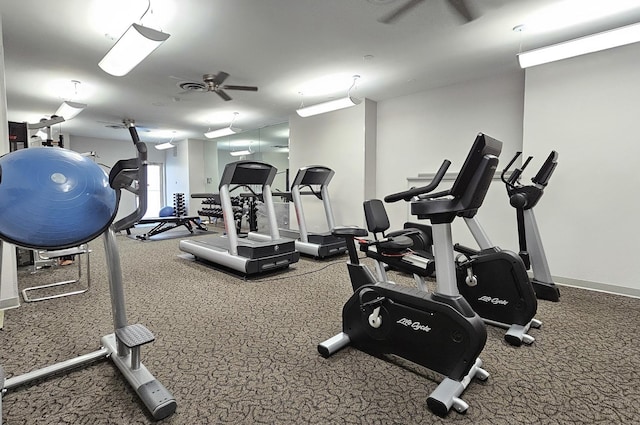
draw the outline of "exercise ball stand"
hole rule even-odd
[[[65,149],[53,147],[23,149],[0,157],[0,208],[4,212],[0,216],[0,250],[3,241],[35,249],[62,249],[80,245],[103,235],[112,309],[114,332],[101,338],[101,348],[96,351],[20,375],[5,378],[0,364],[0,394],[20,386],[108,358],[112,360],[138,395],[152,416],[158,421],[175,413],[176,402],[173,396],[148,370],[141,362],[140,347],[155,340],[154,334],[141,324],[127,324],[121,264],[115,233],[128,228],[145,215],[147,204],[147,147],[140,141],[133,122],[127,124],[137,152],[137,158],[117,161],[108,177],[93,161]],[[123,188],[138,197],[137,209],[126,217],[114,222]],[[15,229],[26,215],[31,231]],[[31,164],[29,179],[20,174],[26,164]],[[51,220],[51,208],[56,209],[56,220]],[[2,208],[5,201],[9,207]],[[11,163],[15,158],[17,165]],[[0,419],[2,413],[0,400]]]

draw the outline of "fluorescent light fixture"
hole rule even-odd
[[[154,145],[155,149],[160,150],[165,150],[170,149],[176,147],[170,142],[165,142],[167,143],[163,143]]]
[[[231,135],[240,132],[240,130],[239,129],[235,129],[231,127],[225,127],[225,128],[209,131],[205,133],[204,132],[204,136],[211,139]]]
[[[241,132],[241,130],[232,127],[236,119],[239,114],[238,112],[233,112],[233,117],[228,127],[223,128],[209,131],[204,133],[204,136],[211,139],[230,135],[235,134]]]
[[[105,72],[115,76],[124,76],[136,66],[165,41],[169,38],[169,34],[133,23],[125,32],[98,64]]]
[[[239,156],[250,155],[254,153],[249,149],[245,149],[247,150],[231,151],[230,154],[232,156]]]
[[[351,107],[361,103],[361,99],[358,99],[351,96],[351,90],[355,87],[357,80],[361,77],[358,75],[353,75],[352,77],[353,81],[347,92],[346,98],[344,98],[333,100],[319,104],[306,107],[302,107],[297,110],[298,115],[302,117],[307,117],[328,112]]]
[[[81,112],[88,106],[81,103],[69,101],[64,101],[60,106],[55,113],[56,116],[60,116],[67,120],[72,119]]]
[[[44,141],[47,140],[47,133],[41,129],[39,129],[35,134],[35,136],[39,137],[40,139]]]
[[[361,100],[349,96],[344,98],[330,101],[306,107],[301,108],[296,111],[299,116],[303,117],[307,117],[332,111],[342,109],[360,104]]]
[[[579,38],[565,42],[549,46],[518,54],[519,63],[521,68],[526,68],[542,64],[590,53],[604,50],[640,41],[640,23],[634,24],[603,32]]]

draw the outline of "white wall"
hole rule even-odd
[[[276,152],[261,152],[261,161],[265,162],[272,165],[277,168],[278,172],[272,185],[272,191],[286,191],[286,171],[289,167],[288,154]],[[278,198],[274,198],[274,203],[281,200]],[[294,178],[291,175],[290,181]]]
[[[636,252],[634,245],[640,238],[640,228],[637,222],[637,213],[640,209],[639,193],[640,189],[640,143],[638,127],[638,116],[640,109],[640,43],[527,69],[526,75],[524,142],[525,154],[534,155],[540,164],[552,149],[559,151],[559,163],[536,213],[553,275],[574,279],[599,283],[598,287],[640,296],[640,281],[635,270]],[[623,288],[610,288],[608,284]]]
[[[0,328],[3,328],[3,310],[19,306],[19,299],[17,283],[16,254],[15,246],[5,243],[0,243],[0,260]],[[0,15],[0,155],[9,152],[9,143],[8,124],[5,81],[4,52],[2,40],[2,24]]]
[[[184,193],[188,209],[190,211],[189,205],[190,197],[190,164],[189,141],[188,139],[173,142],[177,147],[166,151],[165,160],[166,187],[167,205],[173,206],[173,194],[178,193]],[[202,163],[202,156],[199,161]]]
[[[185,201],[187,205],[187,211],[189,215],[198,215],[198,210],[200,210],[202,205],[202,199],[191,199],[190,195],[193,193],[201,193],[205,192],[206,183],[204,155],[204,145],[208,143],[206,141],[194,139],[189,139],[188,141],[189,160],[188,164],[189,184],[188,191],[184,192],[185,196]],[[173,195],[171,195],[171,203],[173,200]]]
[[[217,193],[219,187],[220,173],[218,169],[218,154],[217,143],[214,141],[206,141],[203,143],[205,186],[203,192],[210,193]]]
[[[513,72],[378,102],[377,153],[377,184],[376,197],[381,199],[385,196],[411,187],[406,178],[416,177],[421,173],[435,173],[445,158],[452,162],[449,172],[458,172],[477,133],[483,132],[503,142],[503,147],[498,168],[502,169],[522,145],[523,100],[524,94],[524,76],[522,72]],[[517,251],[517,235],[515,211],[509,206],[505,188],[502,184],[494,181],[477,216],[494,244]],[[408,204],[402,201],[394,204],[385,204],[393,228],[399,228],[410,217]],[[454,240],[475,247],[473,240],[463,224],[455,223],[454,228]],[[443,183],[443,189],[450,187],[451,183]]]
[[[289,116],[290,132],[289,138],[290,148],[289,161],[292,181],[299,167],[313,165],[323,165],[335,170],[335,175],[329,187],[330,196],[333,208],[335,223],[339,225],[355,224],[362,226],[364,221],[361,203],[371,190],[371,182],[365,183],[365,176],[375,174],[375,170],[367,170],[367,164],[370,168],[373,162],[365,157],[365,146],[373,146],[375,142],[375,128],[367,128],[367,116],[375,115],[375,102],[366,101],[354,107],[305,118],[294,115]],[[328,230],[321,202],[314,202],[310,200],[304,204],[307,227],[310,232],[322,232]],[[297,228],[297,223],[292,219],[292,228]]]
[[[94,138],[79,136],[69,136],[66,140],[65,147],[79,153],[92,152],[96,153],[95,161],[108,173],[118,160],[133,158],[136,156],[136,150],[132,141],[113,140],[109,139]],[[135,196],[129,192],[123,191],[116,219],[117,220],[128,215],[136,209]],[[164,154],[160,151],[153,149],[153,144],[147,144],[148,157],[148,161],[161,163],[164,162]],[[121,131],[129,131],[124,129]]]

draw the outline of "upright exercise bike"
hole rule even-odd
[[[536,174],[531,180],[533,185],[523,185],[520,180],[523,172],[533,157],[529,156],[522,166],[516,169],[507,177],[508,170],[522,153],[518,152],[502,172],[501,179],[505,184],[511,205],[516,209],[519,241],[519,254],[527,268],[533,271],[532,285],[538,299],[558,302],[560,297],[560,293],[552,278],[533,209],[541,198],[548,183],[557,165],[558,152],[552,151]]]
[[[504,338],[509,344],[516,346],[533,343],[535,339],[527,333],[530,328],[539,328],[542,323],[534,317],[537,311],[537,300],[523,260],[516,254],[493,245],[476,218],[478,208],[462,210],[457,215],[463,219],[480,248],[480,251],[457,244],[453,248],[461,254],[456,257],[456,274],[458,289],[460,293],[487,324],[507,329]],[[393,264],[393,268],[413,274],[422,288],[416,274],[422,272],[421,276],[428,276],[433,263],[433,256],[425,250],[423,245],[419,244],[404,261],[404,255],[397,260],[390,256],[374,254],[370,248],[365,251],[368,256],[380,261]],[[382,204],[376,209],[372,209],[365,201],[365,213],[369,226],[369,230],[373,231],[371,224],[380,221],[380,217],[387,217]],[[419,198],[430,199],[445,197],[456,191],[457,179],[451,190],[432,194],[420,195]],[[396,194],[385,197],[385,202],[395,202],[402,199],[410,200]],[[488,148],[492,154],[498,157],[501,151],[501,145],[495,144]],[[377,265],[378,276],[383,276],[381,267]],[[471,153],[464,162],[466,167],[466,162],[473,159]],[[423,257],[422,263],[413,259]],[[414,266],[419,264],[423,264],[422,269]]]
[[[400,357],[444,375],[444,379],[426,400],[429,410],[444,417],[452,407],[459,412],[467,411],[468,405],[460,397],[473,378],[485,380],[490,376],[483,368],[479,356],[486,342],[487,335],[484,323],[458,291],[454,264],[451,225],[456,216],[465,211],[478,209],[483,201],[499,160],[493,153],[502,143],[481,133],[477,137],[467,160],[457,177],[449,196],[414,200],[411,205],[412,214],[431,221],[436,264],[437,288],[435,292],[428,293],[417,288],[405,287],[376,279],[371,271],[358,261],[355,238],[368,235],[367,230],[355,227],[334,228],[333,233],[346,239],[349,253],[348,269],[354,292],[342,310],[343,331],[318,345],[318,351],[325,358],[349,345],[377,357],[388,354]],[[433,192],[441,181],[450,163],[446,159],[429,185],[393,195],[393,198],[410,200],[415,197]],[[413,243],[409,237],[401,235],[393,238],[399,247],[409,246]]]
[[[0,253],[3,241],[33,249],[61,249],[78,246],[103,235],[111,300],[114,332],[101,338],[101,348],[96,351],[19,375],[15,375],[5,379],[0,366],[0,396],[6,391],[107,358],[112,360],[154,418],[163,419],[175,413],[176,399],[150,372],[141,361],[141,346],[153,342],[156,338],[143,324],[128,324],[125,306],[123,278],[115,232],[131,228],[146,212],[147,162],[147,148],[139,139],[132,121],[128,126],[138,157],[119,161],[113,167],[108,177],[96,163],[81,155],[63,148],[43,147],[18,150],[0,157],[0,209],[4,212],[0,224]],[[114,223],[123,189],[133,193],[137,199],[137,209]]]

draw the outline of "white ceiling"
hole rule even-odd
[[[300,104],[302,86],[311,80],[337,73],[361,76],[352,94],[378,101],[501,72],[517,69],[517,52],[638,21],[640,21],[640,0],[628,11],[558,30],[519,33],[511,30],[561,0],[468,0],[479,18],[465,25],[444,0],[426,0],[392,24],[379,23],[379,18],[408,0],[151,0],[152,12],[141,19],[149,0],[0,0],[4,43],[8,113],[11,121],[37,122],[43,117],[53,114],[63,99],[88,103],[87,109],[58,129],[64,133],[110,139],[128,139],[128,131],[106,127],[128,118],[149,129],[174,131],[177,138],[202,138],[205,130],[227,126],[233,112],[240,112],[234,126],[248,130],[286,121]],[[132,21],[169,32],[170,38],[125,77],[112,77],[96,65]],[[183,80],[201,81],[203,73],[229,72],[226,84],[259,86],[259,92],[228,91],[234,100],[226,102],[214,93],[185,93],[176,85]],[[304,96],[306,105],[345,95],[351,81],[336,92],[320,96]],[[145,141],[166,141],[173,133],[152,132],[140,134]],[[61,94],[60,85],[72,88],[71,79],[81,81],[77,93]],[[609,4],[625,0],[599,0]]]

